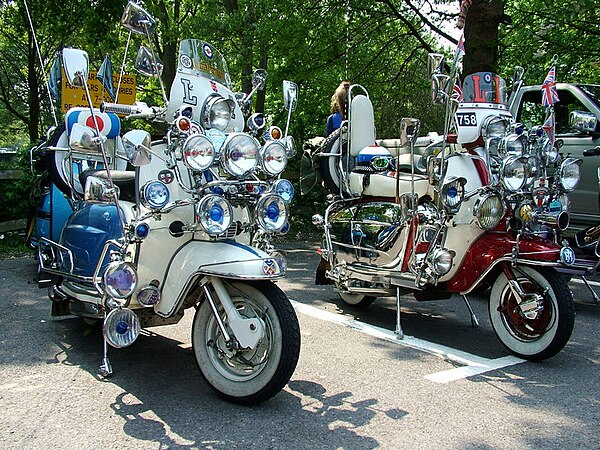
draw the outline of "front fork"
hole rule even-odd
[[[263,320],[257,317],[247,318],[241,315],[235,306],[223,282],[219,277],[211,276],[206,278],[206,282],[203,286],[203,291],[208,302],[227,347],[231,350],[243,350],[254,349],[265,336],[265,324]],[[223,320],[219,311],[215,297],[211,291],[211,286],[226,315],[227,321],[227,325]]]
[[[509,287],[518,304],[518,312],[524,319],[534,320],[540,317],[544,309],[544,299],[549,289],[550,288],[545,289],[541,294],[533,292],[525,292],[516,277],[509,263],[502,263],[502,270],[508,281]],[[500,305],[499,308],[503,308],[505,306]]]

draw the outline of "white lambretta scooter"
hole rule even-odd
[[[70,187],[74,210],[61,231],[58,242],[42,237],[39,241],[40,284],[50,288],[54,315],[71,314],[103,321],[104,355],[100,371],[105,377],[113,373],[107,355],[108,345],[119,348],[133,344],[142,328],[179,322],[187,308],[196,308],[192,329],[193,349],[200,371],[212,389],[231,401],[254,404],[274,396],[289,381],[298,361],[300,346],[299,322],[287,297],[273,282],[286,273],[285,257],[270,244],[269,236],[287,231],[293,189],[290,182],[279,177],[293,152],[293,140],[274,126],[262,135],[265,124],[261,113],[248,117],[246,133],[243,110],[251,95],[233,93],[225,61],[216,48],[204,41],[189,38],[180,43],[177,75],[172,87],[167,108],[109,104],[99,110],[92,108],[74,108],[65,114],[65,126],[55,130],[47,146],[63,182]],[[88,99],[88,56],[83,50],[63,49],[62,61],[69,84],[84,87]],[[169,126],[164,138],[153,141],[147,131],[133,130],[120,136],[120,120],[117,114],[165,122]],[[142,7],[129,3],[121,20],[128,29],[149,37],[155,21]],[[157,76],[157,62],[151,48],[141,47],[136,66]],[[284,97],[289,119],[297,99],[297,85],[284,81]],[[254,90],[264,87],[266,73],[258,70],[253,80]]]

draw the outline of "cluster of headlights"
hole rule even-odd
[[[288,149],[284,142],[275,140],[268,141],[261,147],[257,139],[246,133],[238,132],[229,134],[224,143],[222,149],[218,152],[209,138],[202,134],[194,134],[187,138],[182,148],[182,157],[184,164],[192,171],[203,171],[211,167],[218,158],[221,167],[227,174],[237,178],[242,178],[255,171],[259,165],[267,176],[274,177],[282,173],[288,162]]]
[[[294,189],[292,183],[285,179],[280,179],[273,183],[272,188],[258,199],[255,209],[255,218],[260,227],[268,233],[285,233],[289,225],[289,205],[294,197]],[[210,194],[202,197],[196,208],[196,217],[205,232],[211,236],[223,236],[232,225],[234,220],[233,207],[225,197],[217,194]],[[140,198],[145,207],[152,210],[159,210],[163,208],[169,203],[170,196],[168,186],[161,181],[154,180],[149,182],[142,188]],[[142,238],[146,236],[137,236]]]

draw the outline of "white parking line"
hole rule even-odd
[[[525,360],[511,356],[494,359],[483,358],[472,354],[417,338],[405,335],[403,339],[399,339],[393,331],[361,322],[347,317],[295,301],[291,301],[292,305],[300,313],[322,320],[339,324],[354,329],[371,336],[403,346],[412,348],[442,357],[443,359],[459,363],[464,366],[424,376],[431,381],[441,383],[446,383],[482,373],[525,362]]]

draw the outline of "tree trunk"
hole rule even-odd
[[[463,61],[463,75],[467,75],[475,72],[484,71],[497,72],[499,36],[499,25],[503,19],[504,7],[504,0],[473,0],[466,16],[464,36],[465,36],[465,55]]]

